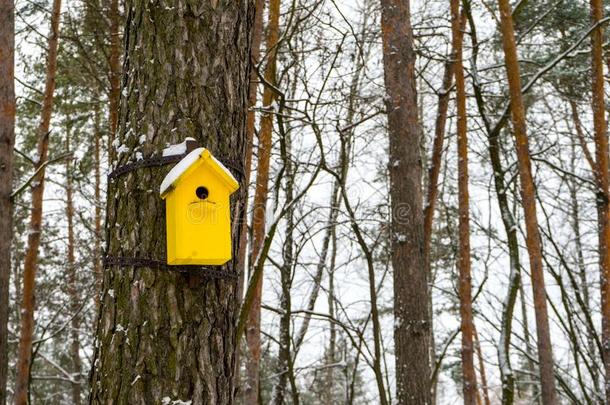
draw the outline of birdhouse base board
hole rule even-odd
[[[213,265],[218,266],[226,264],[232,258],[228,258],[209,258],[203,259],[199,258],[178,258],[168,259],[167,264],[170,265]]]

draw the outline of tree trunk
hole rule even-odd
[[[583,302],[582,313],[583,317],[594,313],[591,303],[591,297],[589,289],[589,281],[587,275],[582,238],[580,212],[580,205],[578,201],[578,190],[580,183],[574,179],[569,182],[570,206],[571,226],[574,237],[576,251],[578,274],[580,284],[575,291],[582,290],[582,298]],[[588,354],[591,359],[597,358],[597,347],[596,340],[597,338],[595,329],[590,327],[586,327],[586,338]],[[599,369],[595,363],[591,369],[591,378],[595,392],[600,392],[599,385]],[[575,172],[578,158],[575,152],[575,145],[572,143],[571,148],[570,171]]]
[[[102,237],[101,188],[101,145],[100,114],[99,105],[96,103],[94,115],[94,199],[95,203],[94,214],[94,230],[95,234],[94,247],[94,259],[93,257],[95,283],[94,294],[95,308],[99,311],[101,289],[103,273],[102,262]]]
[[[603,59],[603,31],[601,26],[595,29],[591,35],[592,59],[592,107],[593,111],[596,165],[595,176],[597,188],[597,195],[596,202],[598,214],[598,226],[600,277],[602,323],[602,345],[603,351],[602,356],[605,373],[605,390],[606,402],[610,402],[610,211],[608,147],[607,131],[605,113]],[[601,0],[590,0],[592,24],[597,24],[603,17],[603,6]]]
[[[49,140],[49,130],[53,107],[57,61],[61,0],[53,0],[53,4],[48,39],[48,51],[46,71],[46,80],[41,112],[41,118],[37,132],[37,159],[35,168],[38,172],[31,184],[32,191],[30,220],[23,275],[23,285],[21,311],[21,325],[17,365],[17,374],[15,388],[15,405],[26,405],[28,401],[33,334],[34,330],[35,291],[35,275],[37,270],[39,247],[41,238],[45,173],[45,163],[47,159]]]
[[[251,265],[253,266],[262,249],[265,237],[265,227],[266,205],[268,188],[270,155],[272,143],[273,112],[264,112],[261,118],[261,127],[259,135],[257,177],[253,207]],[[245,332],[248,351],[248,355],[246,359],[246,374],[245,403],[250,404],[256,404],[260,395],[259,380],[261,337],[260,325],[261,313],[262,283],[264,277],[260,277],[256,285],[251,308],[249,313]],[[265,81],[275,85],[277,48],[279,37],[280,0],[269,0],[269,20],[267,30],[266,45],[268,57],[265,73]],[[272,89],[266,86],[263,93],[263,108],[270,108],[276,97]]]
[[[110,40],[109,63],[110,72],[109,73],[110,82],[109,103],[109,123],[108,148],[109,164],[113,163],[115,156],[115,151],[111,146],[117,134],[119,119],[120,83],[121,74],[120,55],[120,27],[119,0],[110,0],[109,14],[110,24]]]
[[[80,341],[79,337],[80,317],[78,314],[80,297],[77,282],[77,273],[75,259],[74,211],[73,199],[72,170],[72,159],[68,158],[65,165],[66,175],[66,208],[67,230],[67,288],[70,299],[70,316],[72,317],[70,323],[70,356],[72,360],[72,373],[74,382],[72,384],[72,403],[75,405],[80,405],[81,401],[81,379],[82,367],[80,357]],[[70,138],[71,124],[66,125],[66,153],[71,153]]]
[[[546,294],[542,258],[542,249],[538,225],[536,209],[535,186],[532,173],[524,105],[522,97],[520,72],[509,0],[498,0],[500,8],[502,37],[511,104],[511,116],[515,137],[521,186],[521,195],[526,225],[526,243],[530,261],[530,266],[537,330],[538,352],[543,404],[548,405],[555,405],[558,401],[554,382],[553,359],[546,299]]]
[[[507,183],[505,177],[505,170],[502,163],[499,133],[494,133],[485,112],[485,102],[477,73],[478,41],[473,17],[468,3],[462,3],[469,22],[473,53],[471,59],[473,65],[472,72],[474,92],[478,110],[484,123],[488,139],[488,151],[493,171],[494,186],[503,225],[506,234],[509,259],[509,281],[506,296],[503,303],[499,340],[497,345],[499,362],[500,376],[502,383],[502,405],[513,405],[515,394],[515,378],[510,359],[510,354],[513,316],[518,293],[521,287],[521,270],[519,245],[516,222],[509,205]],[[527,325],[523,325],[526,330]]]
[[[248,100],[248,108],[246,130],[246,147],[244,169],[244,183],[248,188],[250,184],[253,152],[253,141],[255,129],[255,125],[256,113],[253,109],[256,104],[258,87],[259,81],[257,71],[257,67],[260,57],[260,49],[263,26],[264,0],[255,0],[254,20],[252,29],[251,50],[250,58],[251,66]],[[239,248],[238,255],[238,291],[237,296],[240,304],[242,300],[245,286],[247,264],[248,230],[248,219],[247,210],[243,210],[243,216],[240,220],[241,227]],[[241,342],[242,336],[238,336],[238,348],[236,364],[236,386],[241,387],[240,374],[242,347]],[[249,192],[246,192],[244,198],[244,206],[248,208],[249,200]]]
[[[337,352],[337,328],[335,322],[329,322],[329,342],[325,358],[327,367],[326,376],[325,403],[333,403],[335,400],[335,374],[334,370],[337,359],[336,350]],[[337,240],[335,223],[331,228],[331,237],[332,249],[328,271],[328,311],[330,319],[335,319],[335,286],[334,275],[337,252]]]
[[[429,259],[431,246],[432,230],[434,219],[434,214],[438,191],[438,183],[442,162],[442,157],[444,146],[445,131],[448,109],[453,82],[455,61],[454,57],[456,49],[452,49],[449,59],[445,62],[443,75],[442,86],[438,93],[437,110],[435,124],[433,146],[428,173],[428,187],[426,193],[426,202],[424,208],[424,240],[425,254],[428,261]],[[463,31],[466,19],[463,13],[460,22],[460,29]]]
[[[118,136],[123,153],[117,156],[117,165],[125,165],[138,152],[148,155],[159,153],[167,142],[178,142],[188,136],[195,138],[217,157],[243,164],[246,142],[245,130],[250,66],[249,60],[250,32],[254,9],[250,1],[192,3],[128,1],[126,5],[126,54]],[[113,266],[105,270],[101,308],[97,329],[97,343],[91,375],[90,403],[160,404],[191,400],[193,404],[233,404],[236,391],[234,383],[236,350],[237,284],[235,280],[211,280],[199,274],[196,268],[184,273],[161,269]],[[107,200],[106,253],[116,257],[146,257],[164,261],[166,250],[164,205],[156,191],[168,168],[140,168],[110,184]],[[221,269],[236,273],[241,227],[235,225],[232,237],[234,258]],[[241,218],[246,188],[240,175],[241,188],[232,200],[232,219]]]
[[[428,309],[428,274],[424,252],[423,219],[420,146],[421,136],[417,113],[417,99],[414,67],[415,62],[409,0],[381,0],[382,18],[383,52],[389,135],[389,160],[392,232],[392,261],[394,277],[394,292],[396,384],[396,401],[401,404],[429,404],[431,400],[429,352],[430,328]]]
[[[460,314],[461,320],[461,350],[463,387],[464,405],[475,405],[477,389],[476,384],[476,376],[474,368],[473,329],[472,297],[470,247],[470,243],[468,173],[468,146],[466,96],[463,62],[463,36],[460,21],[460,0],[451,0],[452,45],[454,52],[454,68],[456,87],[457,121],[458,175],[458,186],[459,240],[458,259],[459,281]]]
[[[246,148],[244,172],[244,183],[249,185],[251,176],[251,167],[253,152],[253,141],[255,129],[255,125],[256,113],[253,108],[255,107],[257,99],[257,92],[259,80],[256,69],[260,58],[260,48],[262,35],[264,4],[264,0],[256,0],[255,5],[255,14],[252,32],[251,53],[250,58],[252,66],[250,74],[247,121],[246,128]],[[248,229],[247,215],[241,219],[241,228],[240,235],[242,239],[240,242],[240,249],[238,254],[239,270],[239,292],[238,296],[241,301],[243,293],[246,270],[246,261]],[[244,205],[248,206],[248,193],[246,193]]]
[[[479,367],[480,380],[481,382],[480,387],[483,394],[483,401],[485,405],[491,405],[489,394],[489,390],[487,384],[487,379],[482,351],[478,333],[473,321],[473,329],[474,343],[476,347],[477,359],[478,359]]]
[[[9,288],[11,268],[11,248],[13,229],[13,209],[11,196],[13,179],[13,150],[15,138],[15,115],[14,66],[14,0],[0,0],[0,157],[0,405],[5,405],[7,397],[8,357],[8,344]]]
[[[435,121],[434,138],[427,179],[428,183],[424,208],[424,255],[427,263],[426,267],[431,272],[429,281],[430,285],[434,284],[433,274],[430,261],[432,232],[433,223],[438,191],[438,182],[441,168],[448,109],[453,81],[454,75],[454,57],[455,51],[453,48],[444,65],[444,70],[442,83],[442,87],[438,93],[437,112]],[[436,360],[434,328],[432,291],[429,292],[429,315],[431,327],[430,356],[430,364],[434,365]],[[431,389],[432,403],[436,403],[436,396],[438,379],[434,379]],[[466,15],[461,13],[460,27],[463,30],[466,20]]]
[[[291,146],[291,131],[288,131],[281,143],[281,154],[285,170],[285,192],[286,204],[289,208],[286,214],[286,224],[285,235],[282,252],[283,262],[280,268],[281,289],[280,304],[281,313],[279,323],[279,337],[278,362],[275,372],[277,380],[273,390],[272,404],[281,405],[285,404],[287,381],[291,382],[293,405],[298,405],[299,399],[294,380],[294,376],[291,345],[292,340],[291,331],[291,324],[292,320],[291,305],[292,272],[294,267],[295,256],[294,251],[294,233],[295,229],[294,216],[294,210],[292,204],[294,197],[294,179],[295,173],[293,169]]]

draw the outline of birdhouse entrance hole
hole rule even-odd
[[[209,192],[207,188],[202,186],[201,186],[196,189],[196,194],[199,199],[204,200],[209,196]]]

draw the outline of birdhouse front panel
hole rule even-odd
[[[161,192],[166,201],[167,241],[167,262],[171,265],[201,264],[206,265],[221,265],[229,261],[232,256],[230,205],[230,196],[237,188],[237,183],[226,169],[204,149],[200,148],[199,155],[187,161],[188,165],[182,164],[190,155],[186,156],[175,168],[182,173],[169,173],[172,184]]]

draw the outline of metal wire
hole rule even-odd
[[[237,275],[236,273],[215,269],[207,266],[195,265],[168,265],[166,262],[154,259],[138,257],[116,257],[107,255],[103,259],[104,268],[109,268],[113,266],[122,267],[144,268],[148,268],[160,270],[165,270],[183,273],[187,272],[195,274],[200,274],[213,279],[237,279]]]
[[[118,167],[108,174],[108,181],[111,182],[117,178],[128,173],[141,168],[161,167],[162,166],[178,162],[189,153],[167,156],[154,156],[143,159]],[[235,162],[224,159],[219,159],[221,163],[235,172],[243,179],[245,177],[242,167]]]

